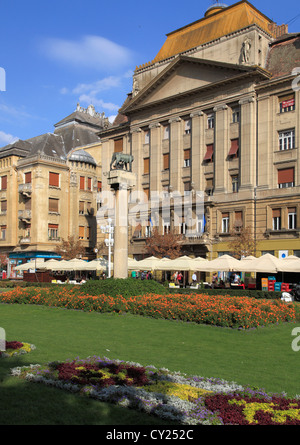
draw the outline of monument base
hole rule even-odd
[[[108,183],[115,192],[115,217],[114,240],[114,278],[128,278],[128,200],[129,190],[136,185],[136,175],[131,172],[123,170],[110,170],[108,177]]]

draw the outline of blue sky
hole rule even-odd
[[[96,0],[54,0],[48,1],[26,0],[0,0],[0,67],[4,68],[6,76],[6,91],[2,91],[0,81],[0,147],[5,145],[16,139],[25,139],[54,130],[54,124],[74,111],[78,102],[86,108],[91,102],[98,111],[111,118],[116,114],[132,87],[132,74],[136,66],[152,60],[156,55],[166,39],[166,34],[201,18],[213,1],[190,0],[188,4],[178,0],[153,1],[144,4],[133,0],[122,2],[117,0],[113,3]],[[300,32],[300,11],[299,0],[265,0],[262,2],[252,1],[253,5],[279,24],[290,22],[289,32]],[[232,5],[236,1],[226,1],[226,5]]]

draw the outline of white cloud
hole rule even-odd
[[[72,91],[72,93],[76,94],[80,94],[84,93],[89,92],[94,95],[98,94],[100,92],[121,86],[121,77],[115,76],[110,76],[105,78],[88,84],[82,83],[77,85]]]
[[[100,36],[87,35],[77,41],[55,38],[50,38],[43,41],[41,45],[41,48],[46,55],[52,59],[64,62],[66,64],[82,68],[90,68],[100,70],[115,69],[129,65],[132,61],[133,53],[127,48]]]
[[[111,111],[117,111],[121,107],[117,105],[109,102],[105,102],[101,99],[98,99],[92,95],[90,95],[84,94],[79,97],[79,100],[80,104],[84,104],[88,105],[92,104],[100,109],[104,108],[105,109]]]
[[[0,131],[0,145],[7,145],[12,143],[18,140],[20,138],[15,137],[10,134],[6,133],[2,131]]]

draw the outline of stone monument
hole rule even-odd
[[[110,166],[110,171],[108,175],[108,183],[115,192],[115,217],[114,240],[114,278],[128,278],[128,204],[129,192],[136,184],[136,175],[132,171],[133,156],[122,153],[114,153],[112,159]]]

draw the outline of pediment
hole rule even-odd
[[[231,80],[239,76],[252,72],[256,68],[229,64],[188,57],[179,56],[161,73],[157,76],[142,90],[123,108],[122,112],[128,112],[135,109],[147,107],[168,100],[176,99],[181,95],[185,95],[202,88],[216,86],[221,83]]]

